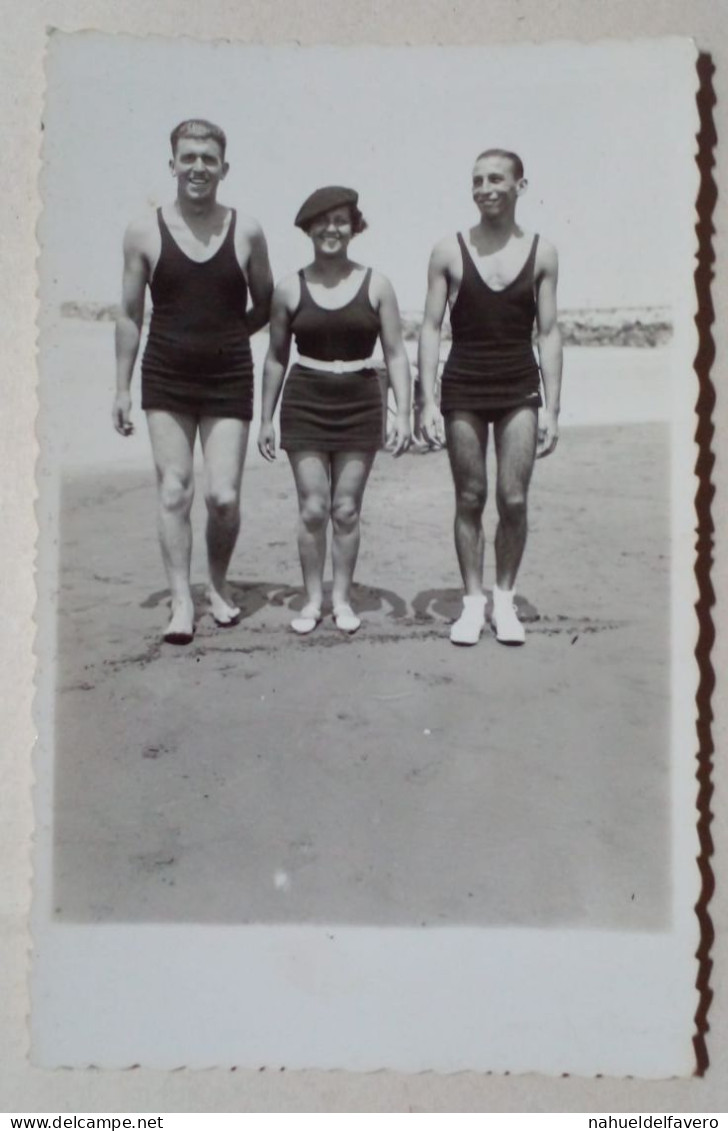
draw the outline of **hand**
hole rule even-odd
[[[429,445],[434,448],[442,448],[444,444],[442,418],[435,401],[425,403],[422,407],[420,415],[419,428],[422,435]]]
[[[129,392],[117,392],[114,401],[112,411],[112,420],[115,430],[121,435],[125,437],[132,435],[134,432],[134,426],[131,422],[130,418],[131,406],[131,398]]]
[[[276,459],[276,441],[275,430],[272,422],[264,423],[263,422],[260,427],[257,439],[257,445],[260,453],[266,461],[271,462]]]
[[[557,445],[559,435],[558,418],[557,414],[545,408],[539,414],[536,458],[541,458],[547,456],[553,452]]]
[[[408,415],[402,415],[398,414],[395,419],[394,423],[387,437],[386,447],[395,458],[400,456],[409,448],[411,440],[411,427]]]

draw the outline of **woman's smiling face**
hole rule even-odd
[[[315,249],[324,255],[333,255],[345,252],[353,235],[353,226],[351,212],[348,206],[344,205],[330,210],[313,218],[308,226],[308,233],[314,244]]]

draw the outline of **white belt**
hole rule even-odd
[[[361,360],[341,360],[329,361],[314,359],[303,356],[298,356],[298,364],[305,368],[312,369],[339,374],[348,373],[352,373],[365,368],[373,368],[374,364],[372,358]]]

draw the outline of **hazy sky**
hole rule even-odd
[[[123,231],[130,218],[175,195],[168,167],[170,128],[187,116],[216,120],[228,132],[230,170],[219,198],[257,217],[266,231],[276,278],[308,261],[310,244],[291,224],[299,204],[312,189],[329,182],[355,186],[370,229],[354,243],[353,255],[390,276],[404,309],[422,308],[428,255],[435,240],[478,219],[469,194],[473,159],[481,149],[499,144],[522,153],[530,188],[519,204],[519,221],[557,243],[561,261],[560,299],[563,306],[670,305],[685,262],[684,246],[692,237],[692,200],[698,184],[692,165],[694,122],[694,53],[686,40],[614,44],[484,48],[257,48],[176,40],[111,37],[93,34],[53,35],[49,56],[42,187],[46,206],[41,226],[43,298],[50,304],[73,298],[105,301],[118,299]]]

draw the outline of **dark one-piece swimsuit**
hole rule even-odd
[[[443,370],[441,398],[441,412],[468,411],[494,419],[521,405],[541,406],[540,375],[533,349],[532,339],[536,310],[534,272],[538,235],[534,237],[528,257],[518,275],[504,289],[496,291],[486,284],[476,267],[463,236],[458,233],[463,265],[462,282],[451,312],[452,346]]]
[[[353,372],[337,373],[305,367],[296,363],[290,370],[284,388],[281,407],[281,447],[286,450],[347,451],[371,451],[379,449],[383,444],[384,412],[382,389],[375,367],[367,366]],[[367,269],[361,285],[354,298],[340,308],[329,309],[319,306],[311,296],[303,271],[299,272],[301,298],[290,322],[300,356],[325,362],[366,360],[370,357],[379,335],[380,320],[369,299],[371,269]]]
[[[248,293],[246,280],[235,253],[236,211],[232,211],[226,236],[214,256],[202,262],[196,262],[184,253],[173,237],[160,210],[157,214],[161,238],[161,253],[150,284],[153,307],[150,329],[142,364],[142,409],[157,409],[200,417],[209,416],[230,417],[248,421],[253,417],[253,364],[245,318]]]

